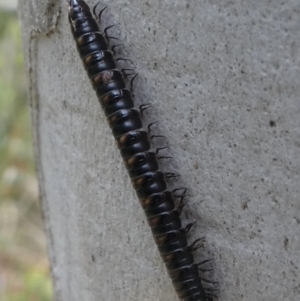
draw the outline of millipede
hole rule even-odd
[[[203,282],[213,283],[200,276],[199,270],[204,272],[209,270],[202,269],[198,266],[205,264],[211,260],[206,260],[196,264],[194,260],[193,251],[203,246],[203,238],[198,239],[188,246],[187,234],[193,224],[192,222],[183,228],[180,216],[184,204],[185,188],[179,188],[172,191],[167,188],[166,178],[176,176],[171,173],[163,173],[159,168],[159,152],[162,148],[151,151],[149,131],[143,129],[141,117],[141,112],[146,109],[148,105],[140,106],[139,110],[134,107],[131,90],[126,88],[124,76],[121,71],[117,69],[116,63],[113,57],[114,49],[109,47],[106,34],[108,27],[101,33],[99,27],[100,18],[105,8],[96,16],[96,7],[91,11],[87,3],[82,0],[67,0],[68,16],[72,32],[80,57],[101,105],[113,134],[134,188],[145,214],[156,244],[178,296],[181,301],[212,301],[215,297],[213,288],[205,288]],[[176,207],[175,202],[176,197],[180,197],[180,203]],[[178,190],[183,192],[178,195]]]

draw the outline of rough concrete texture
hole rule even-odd
[[[215,257],[214,272],[204,277],[219,281],[219,301],[297,301],[300,296],[299,254],[300,242],[300,176],[300,5],[298,0],[284,1],[180,0],[174,1],[102,0],[100,6],[109,5],[103,20],[103,26],[117,24],[109,33],[119,38],[124,45],[119,54],[132,60],[139,75],[135,85],[135,96],[137,105],[150,102],[154,106],[146,113],[145,122],[159,121],[153,132],[167,136],[166,140],[156,140],[154,147],[168,145],[173,159],[163,163],[162,170],[180,172],[181,178],[171,187],[188,186],[191,196],[182,218],[198,222],[190,236],[190,240],[206,235],[205,249],[197,253],[197,260]],[[78,57],[69,29],[64,1],[47,1],[27,0],[20,3],[29,81],[38,170],[57,300],[88,301],[104,300],[109,301],[173,301],[177,298],[158,253],[103,114]],[[92,7],[98,1],[88,1]]]

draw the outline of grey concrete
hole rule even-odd
[[[174,186],[189,186],[191,198],[185,211],[191,220],[197,220],[197,225],[191,234],[191,240],[206,235],[206,247],[197,255],[197,259],[215,257],[214,272],[205,277],[219,281],[219,301],[295,301],[300,299],[299,253],[300,241],[300,177],[300,5],[298,0],[282,1],[215,1],[173,1],[101,0],[101,7],[109,5],[103,20],[104,26],[117,24],[110,32],[126,45],[120,54],[133,60],[139,76],[135,86],[136,104],[152,102],[153,108],[146,113],[145,122],[160,121],[154,131],[167,137],[166,141],[156,140],[154,147],[167,144],[174,159],[162,165],[163,170],[178,171],[182,177]],[[79,59],[70,33],[64,2],[28,0],[20,2],[27,64],[38,170],[49,241],[49,249],[58,300],[87,301],[105,300],[110,301],[173,301],[177,298],[160,258],[102,112]],[[91,7],[98,1],[89,1]]]

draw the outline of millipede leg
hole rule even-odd
[[[181,176],[178,174],[173,173],[169,172],[165,172],[167,173],[164,173],[165,178],[169,179],[174,178],[178,178]]]
[[[219,292],[220,290],[216,288],[205,288],[206,291],[213,292]]]
[[[180,196],[184,195],[185,195],[185,194],[187,190],[187,188],[185,187],[181,187],[183,188],[177,188],[173,190],[172,191],[173,194],[178,191],[184,190],[182,191],[184,191],[183,194],[179,195],[179,196],[178,195],[174,195],[174,197],[182,197]]]
[[[219,284],[219,282],[215,282],[202,277],[200,277],[201,281],[211,284],[215,284],[213,285],[218,284]]]
[[[152,129],[151,128],[154,124],[159,123],[159,121],[155,121],[155,122],[149,124],[147,128],[148,128],[148,134],[150,135]],[[166,139],[166,137],[162,135],[151,135],[150,138],[151,141],[153,138],[162,138]]]
[[[183,230],[186,235],[196,223],[197,222],[192,222],[194,223],[189,223]]]
[[[165,149],[169,149],[169,147],[160,147],[162,148],[157,148],[155,153],[157,154],[155,155],[158,155],[160,151]]]
[[[184,189],[178,188],[180,189],[176,189],[172,191],[174,192],[176,190],[178,191],[183,190],[183,192],[181,194],[177,195],[178,194],[174,194],[172,195],[176,198],[180,198],[180,202],[182,202],[184,197],[190,197],[190,195],[186,194],[187,190],[187,188],[182,188]]]
[[[161,150],[167,149],[170,147],[163,147],[161,148],[157,148],[155,153],[156,153],[157,158],[158,160],[163,159],[172,159],[172,157],[170,156],[158,156],[158,155]]]
[[[187,190],[187,188],[185,187],[182,188],[177,188],[172,191],[174,197],[176,198],[180,198],[180,203],[182,203],[184,198],[189,197],[191,196],[188,194],[186,194]],[[174,192],[179,191],[181,191],[182,190],[184,191],[180,194],[174,194]]]
[[[118,38],[110,36],[105,36],[106,40],[108,41],[112,39],[116,40],[120,40]]]
[[[133,77],[130,82],[130,92],[133,93],[133,83],[136,78],[137,78],[138,74],[137,72]]]
[[[97,16],[96,10],[98,6],[100,3],[100,1],[94,6],[92,11],[95,18],[98,22],[99,24],[101,20],[101,16],[103,12],[107,9],[107,6],[102,9]]]
[[[101,21],[101,17],[103,12],[107,9],[107,6],[105,7],[99,12],[98,17],[99,23]]]
[[[111,50],[114,56],[115,54],[116,56],[116,51],[115,50],[116,48],[121,46],[124,47],[124,44],[116,44],[118,45],[113,45],[111,48]]]
[[[126,77],[134,75],[136,73],[128,73],[125,71],[134,71],[134,69],[130,68],[124,68],[122,69],[121,70],[121,71],[124,77],[126,78]]]
[[[97,2],[95,6],[93,8],[93,14],[96,20],[99,20],[99,15],[96,14],[96,9],[100,3],[100,2],[101,1]],[[107,7],[103,8],[106,9],[106,8]]]
[[[168,156],[160,156],[156,158],[159,160],[162,159],[171,159],[174,157]]]
[[[116,25],[112,25],[107,27],[104,29],[104,35],[107,36],[108,35],[107,31],[111,28],[115,26]]]
[[[148,103],[147,104],[143,104],[139,106],[139,111],[141,116],[143,116],[143,112],[150,108],[151,106],[152,108],[152,104]]]
[[[187,202],[184,202],[184,198],[189,197],[191,196],[187,194],[185,194],[186,190],[185,190],[183,194],[180,196],[175,196],[180,198],[179,206],[178,204],[177,210],[179,213],[180,214],[181,214],[183,209]]]
[[[166,139],[166,137],[162,135],[151,135],[150,138],[151,141],[153,138],[162,138]]]
[[[126,61],[131,63],[132,65],[133,63],[133,61],[129,59],[122,58],[118,58],[114,61]]]
[[[198,266],[203,265],[209,262],[213,262],[215,260],[213,259],[209,259],[205,260],[195,265],[197,265]]]
[[[217,298],[217,296],[213,294],[206,294],[207,298],[206,296],[206,301],[212,301],[215,299],[213,298]]]
[[[183,202],[185,201],[183,201],[185,196],[182,196],[181,200],[177,208],[178,213],[179,211],[179,216],[181,214],[183,209],[186,204]]]
[[[198,270],[204,273],[206,272],[210,272],[214,270],[212,269],[203,269],[199,268]]]
[[[147,128],[148,130],[148,134],[150,134],[152,130],[152,126],[160,122],[158,121],[154,121],[156,122],[153,122],[149,124],[148,124]]]
[[[204,243],[205,237],[204,237],[197,239],[188,247],[189,251],[193,252],[194,251],[203,247],[204,245]],[[197,245],[197,243],[199,243],[200,241],[200,244]]]
[[[119,39],[115,37],[109,36],[108,35],[107,31],[111,28],[115,26],[116,25],[112,25],[107,27],[104,29],[104,35],[107,40],[107,41],[111,39],[119,40]]]

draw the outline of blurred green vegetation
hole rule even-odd
[[[43,223],[38,196],[38,188],[34,166],[30,120],[26,92],[26,81],[23,63],[20,28],[16,13],[0,12],[0,301],[52,301],[52,288],[46,251],[45,235],[43,229]]]

